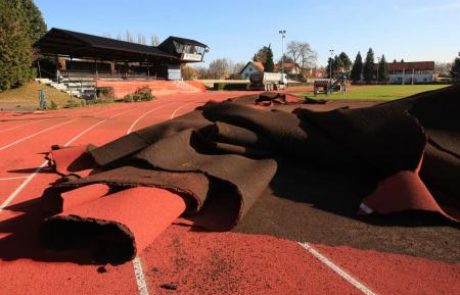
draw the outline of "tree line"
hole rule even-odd
[[[351,81],[355,82],[363,80],[367,83],[371,83],[372,81],[381,82],[386,82],[389,78],[388,64],[384,54],[378,60],[377,68],[375,66],[375,57],[373,49],[369,47],[364,63],[360,52],[358,52],[353,63],[345,52],[342,52],[338,55],[329,58],[327,66],[325,69],[327,77],[333,77],[338,73],[348,73]]]
[[[363,81],[367,83],[376,82],[387,82],[389,78],[388,62],[387,62],[384,54],[379,58],[377,58],[377,63],[375,63],[375,55],[373,49],[369,47],[364,62],[360,52],[358,52],[353,63],[352,63],[346,53],[342,52],[338,55],[329,58],[327,66],[325,69],[327,77],[333,77],[338,73],[345,73],[349,74],[350,80],[354,82]],[[439,75],[441,77],[446,77],[450,76],[455,83],[460,82],[460,59],[458,56],[451,65],[451,63],[441,63],[435,65],[435,70]],[[400,63],[404,63],[404,59],[401,59]],[[393,63],[398,62],[393,59]]]
[[[317,54],[307,42],[295,41],[290,41],[286,47],[286,53],[275,63],[271,44],[263,46],[255,52],[251,60],[255,62],[260,62],[263,66],[265,72],[270,72],[279,71],[283,60],[285,64],[287,63],[293,63],[299,65],[301,71],[301,75],[307,75],[308,69],[316,66],[317,58]],[[227,58],[219,58],[212,61],[207,68],[205,67],[195,67],[185,66],[183,69],[183,73],[184,79],[200,78],[201,79],[239,79],[241,71],[247,63],[240,62],[236,63]]]
[[[0,3],[0,21],[1,25],[0,30],[0,91],[21,85],[33,78],[36,74],[36,69],[32,66],[38,55],[32,49],[33,44],[42,36],[46,33],[47,27],[44,21],[41,13],[32,0],[2,0]]]
[[[388,63],[387,62],[384,54],[378,59],[377,68],[375,68],[375,62],[374,51],[369,47],[364,64],[360,52],[358,53],[350,73],[350,79],[355,82],[363,80],[367,83],[371,83],[373,81],[380,82],[384,82],[388,81],[389,77]]]
[[[137,35],[137,39],[136,36],[130,30],[126,30],[125,34],[118,33],[115,38],[117,40],[129,42],[133,43],[137,43],[142,45],[146,45],[157,46],[161,43],[159,38],[157,34],[153,33],[148,38],[142,33],[138,33]],[[111,33],[105,33],[101,36],[108,38],[113,38]]]

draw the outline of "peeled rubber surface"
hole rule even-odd
[[[397,211],[420,210],[436,212],[455,221],[460,204],[458,187],[439,175],[459,173],[458,135],[460,131],[456,112],[459,108],[460,87],[451,87],[418,95],[397,101],[360,109],[338,109],[326,112],[315,112],[299,108],[291,112],[274,109],[266,110],[235,102],[209,103],[181,117],[142,129],[85,153],[75,149],[76,162],[90,155],[95,169],[88,176],[85,172],[80,179],[76,170],[74,176],[57,183],[52,189],[64,191],[91,184],[103,183],[117,189],[138,186],[162,188],[171,191],[162,206],[170,201],[176,204],[164,210],[170,221],[183,212],[196,214],[190,218],[199,226],[214,230],[228,230],[242,220],[252,206],[271,184],[276,181],[279,168],[294,163],[354,175],[365,189],[351,199],[340,202],[352,204],[357,213],[360,201],[374,212],[385,214]],[[128,223],[139,224],[153,214],[155,194],[161,194],[159,190],[150,196],[136,201],[135,187],[115,193],[115,197],[105,196],[62,213],[66,216],[100,219],[118,226],[118,231],[110,239],[122,232],[127,240],[134,243],[141,228],[131,229]],[[104,208],[132,208],[129,206],[142,206],[142,214],[132,214]],[[45,223],[45,228],[63,218],[59,215]],[[122,259],[133,257],[135,250],[133,245],[131,253]],[[432,138],[427,130],[438,130]],[[148,205],[129,204],[142,201]],[[56,156],[52,159],[59,166]],[[95,211],[89,209],[93,203]]]
[[[152,240],[165,230],[185,209],[185,204],[182,198],[165,190],[151,187],[134,187],[119,192],[99,197],[76,207],[67,208],[60,214],[47,219],[43,225],[41,234],[47,242],[64,248],[82,245],[88,246],[96,263],[121,263],[133,258],[137,251],[141,251],[150,244]],[[65,197],[77,198],[82,197],[76,192],[71,196]],[[92,193],[87,190],[82,192],[83,196]],[[94,188],[93,193],[98,192]]]

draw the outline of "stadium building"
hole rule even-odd
[[[47,73],[55,78],[57,83],[63,84],[74,92],[80,92],[100,86],[106,86],[129,85],[119,83],[123,81],[127,82],[140,81],[144,84],[151,84],[155,81],[178,81],[182,80],[181,68],[187,63],[203,62],[204,54],[209,50],[208,46],[195,40],[171,36],[165,40],[158,46],[150,46],[61,29],[53,28],[36,43],[35,47],[41,55],[55,57],[56,66],[55,73]]]

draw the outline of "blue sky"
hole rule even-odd
[[[319,55],[318,64],[325,65],[331,48],[337,52],[345,51],[353,61],[358,51],[364,55],[371,46],[377,56],[384,54],[388,61],[402,58],[407,61],[414,60],[433,60],[441,62],[451,62],[460,50],[460,0],[429,1],[425,0],[381,0],[317,1],[265,0],[203,1],[129,0],[74,0],[70,1],[34,0],[42,12],[49,28],[56,27],[98,35],[110,34],[114,37],[129,30],[136,36],[141,33],[147,36],[155,33],[162,40],[171,35],[192,38],[208,44],[211,50],[205,59],[209,62],[217,58],[225,57],[237,62],[247,62],[261,46],[271,44],[276,60],[281,56],[281,41],[278,31],[284,28],[287,32],[285,43],[294,40],[308,42]]]

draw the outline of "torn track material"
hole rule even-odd
[[[62,237],[67,239],[75,230],[74,223],[89,221],[99,227],[106,222],[118,225],[121,232],[132,241],[132,247],[123,254],[121,260],[132,258],[135,254],[136,244],[138,252],[155,238],[163,229],[182,213],[187,213],[196,225],[213,230],[228,230],[240,221],[272,181],[278,166],[295,162],[351,174],[372,184],[377,189],[368,196],[362,195],[362,208],[368,208],[367,212],[388,213],[409,210],[421,210],[437,212],[454,221],[458,218],[460,188],[450,175],[459,175],[460,160],[458,136],[460,128],[455,112],[459,107],[460,87],[451,87],[397,101],[361,109],[340,109],[327,112],[314,112],[300,108],[290,112],[275,109],[262,110],[234,102],[209,103],[186,115],[136,131],[103,146],[85,151],[80,148],[55,150],[50,154],[59,173],[71,175],[53,187],[62,192],[77,188],[74,193],[63,193],[45,197],[48,209],[53,202],[64,205],[57,209],[61,214],[49,218],[44,225],[45,238],[55,243]],[[95,195],[77,206],[66,206],[66,200],[84,198],[77,193],[83,186],[101,184],[108,185],[117,192],[85,191]],[[119,236],[98,231],[99,236],[117,246]],[[113,255],[108,253],[103,259],[114,260]],[[94,170],[87,172],[88,160]],[[433,195],[433,189],[442,193]]]

